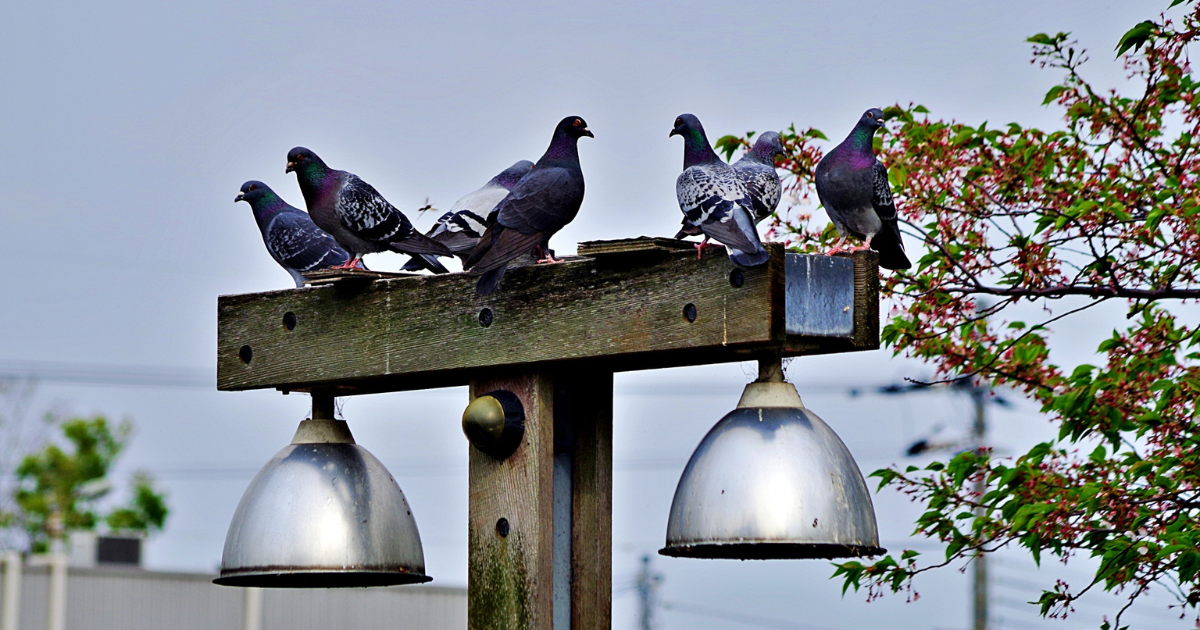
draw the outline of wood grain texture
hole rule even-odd
[[[479,380],[471,382],[471,398],[498,389],[510,390],[522,400],[525,412],[525,431],[522,443],[510,458],[497,460],[470,446],[469,465],[469,508],[468,629],[473,630],[552,630],[553,565],[553,513],[554,391],[551,379],[544,373],[529,372]],[[501,518],[506,519],[509,529],[506,537],[500,534],[497,525]]]
[[[571,582],[572,630],[608,630],[611,626],[612,570],[612,463],[613,373],[606,371],[580,371],[556,376],[556,425],[570,425],[573,448],[572,483]]]
[[[220,297],[218,305],[218,389],[325,390],[332,394],[345,395],[462,385],[495,368],[569,362],[620,371],[745,360],[766,353],[796,355],[878,348],[877,271],[870,253],[854,255],[862,302],[863,324],[853,338],[792,338],[783,333],[784,251],[779,244],[768,244],[772,259],[761,267],[741,270],[744,284],[734,287],[729,277],[734,268],[720,248],[707,248],[699,261],[693,251],[673,251],[662,246],[606,254],[555,265],[536,265],[510,270],[497,294],[481,297],[474,294],[474,278],[463,274],[371,280],[355,278],[326,286]],[[683,315],[687,303],[696,306],[694,323]],[[490,319],[487,327],[480,323],[485,308]]]

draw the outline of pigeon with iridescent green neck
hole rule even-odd
[[[437,273],[449,272],[433,257],[452,255],[447,247],[430,239],[416,230],[406,216],[392,205],[370,185],[351,173],[330,168],[312,151],[303,147],[295,147],[288,153],[286,172],[295,172],[310,215],[314,223],[330,234],[353,258],[342,267],[351,268],[367,253],[390,251],[418,255],[426,268]]]
[[[685,216],[685,226],[694,227],[705,235],[705,243],[696,246],[701,249],[710,238],[730,248],[730,259],[736,264],[747,267],[765,264],[769,256],[758,235],[752,213],[753,203],[739,177],[732,167],[721,160],[713,150],[697,117],[684,113],[676,119],[670,136],[681,135],[684,139],[684,169],[676,182],[677,201]]]
[[[815,169],[815,182],[818,196],[841,237],[829,254],[843,251],[846,237],[853,236],[864,241],[862,246],[850,250],[872,249],[879,253],[879,266],[893,270],[910,268],[911,264],[904,251],[886,167],[876,159],[873,146],[873,135],[884,123],[884,113],[874,108],[866,111],[848,137],[824,157]]]
[[[275,261],[291,275],[297,287],[302,287],[304,283],[303,273],[345,264],[351,256],[328,234],[317,227],[307,213],[286,203],[267,185],[259,181],[249,181],[243,184],[234,202],[245,201],[250,205],[268,252]]]

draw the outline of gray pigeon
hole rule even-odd
[[[472,251],[489,224],[494,220],[493,212],[496,207],[508,194],[520,179],[530,172],[534,164],[526,159],[517,162],[491,179],[482,187],[464,196],[454,203],[450,211],[441,216],[427,234],[433,240],[444,244],[456,255],[463,259]],[[406,263],[402,269],[412,271],[424,268],[423,264],[415,258]]]
[[[884,125],[884,113],[875,107],[866,111],[847,138],[824,157],[815,169],[815,183],[819,199],[841,236],[839,242],[830,253],[841,251],[846,237],[853,236],[863,240],[864,246],[850,250],[871,249],[879,252],[879,266],[893,270],[910,268],[911,264],[904,251],[886,167],[875,158],[872,139],[876,130]]]
[[[762,133],[751,149],[742,157],[731,165],[745,187],[753,205],[754,220],[756,224],[773,214],[782,196],[782,184],[775,166],[775,156],[786,156],[779,133],[772,131]],[[685,217],[680,230],[674,238],[681,239],[687,236],[701,234],[699,228],[690,225]]]
[[[497,288],[509,262],[536,249],[546,256],[545,262],[554,262],[548,249],[549,239],[576,216],[584,197],[585,187],[578,154],[577,142],[580,137],[595,137],[581,117],[569,115],[557,124],[548,149],[531,170],[496,207],[496,217],[463,265],[473,275],[480,276],[475,289],[479,295],[489,294]]]
[[[286,172],[295,172],[310,215],[316,224],[335,238],[353,257],[342,268],[352,268],[364,254],[386,251],[392,251],[417,255],[425,267],[436,273],[449,272],[433,256],[450,256],[452,252],[444,245],[434,241],[415,230],[405,215],[394,207],[371,186],[352,173],[331,169],[313,152],[303,147],[297,147],[288,152]]]
[[[749,267],[764,264],[769,256],[758,235],[753,218],[753,203],[735,170],[720,159],[712,149],[699,120],[692,114],[684,114],[677,118],[670,136],[681,135],[684,139],[684,169],[676,183],[677,200],[685,216],[685,226],[694,227],[705,235],[704,242],[696,247],[702,248],[709,238],[731,248],[730,259],[739,265]]]
[[[286,203],[267,185],[259,181],[249,181],[243,184],[235,200],[249,203],[267,249],[272,258],[291,275],[297,287],[304,285],[303,273],[309,271],[345,264],[351,256],[328,234],[317,227],[306,213]]]

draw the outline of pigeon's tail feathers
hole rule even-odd
[[[752,244],[752,248],[743,248],[731,247],[730,257],[734,263],[744,267],[752,267],[764,264],[769,259],[769,255],[758,236],[757,230],[751,215],[746,209],[739,207],[734,210],[732,223],[736,223],[739,230]]]
[[[766,263],[769,259],[769,254],[764,248],[760,251],[749,252],[749,253],[734,249],[730,253],[729,258],[736,264],[743,267],[755,267]]]
[[[286,268],[286,270],[293,279],[297,288],[302,288],[304,285],[304,278],[302,274],[298,271],[290,268]]]
[[[491,236],[489,246],[481,252],[478,246],[467,262],[473,275],[480,275],[502,266],[506,266],[509,261],[528,253],[535,247],[539,246],[545,239],[543,234],[539,232],[524,234],[517,230],[497,225],[488,229]],[[488,241],[489,234],[485,234],[481,242],[481,246]]]
[[[436,241],[414,230],[408,237],[402,240],[389,243],[390,248],[397,252],[411,254],[431,254],[445,256],[451,256],[452,252],[443,244]]]
[[[879,266],[886,269],[893,270],[908,269],[912,266],[904,251],[898,225],[894,220],[884,222],[882,229],[872,238],[871,249],[879,253]]]
[[[700,229],[694,225],[688,222],[685,217],[680,230],[675,234],[674,238],[682,240],[689,236],[698,235],[702,233]]]
[[[507,264],[499,266],[484,273],[480,276],[476,286],[476,291],[478,295],[486,295],[490,294],[496,290],[507,268]]]
[[[443,244],[452,252],[457,255],[471,253],[474,248],[480,239],[472,236],[463,232],[453,232],[448,230],[440,233],[433,237],[433,240]]]
[[[753,222],[746,210],[740,206],[735,206],[730,210],[730,215],[723,220],[715,220],[702,223],[699,227],[706,236],[732,249],[744,252],[758,252],[764,250]]]
[[[401,269],[412,271],[426,269],[435,274],[446,274],[450,271],[440,263],[435,255],[429,254],[419,254],[413,256]]]

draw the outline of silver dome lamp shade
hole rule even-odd
[[[736,409],[723,417],[701,442],[687,464],[674,496],[667,528],[667,545],[658,553],[676,557],[742,559],[796,559],[857,557],[881,554],[873,505],[863,477],[847,447],[825,422],[805,408],[794,386],[784,381],[781,362],[777,359],[761,362],[759,380],[747,385]]]
[[[313,419],[302,421],[291,443],[276,454],[258,473],[241,499],[228,530],[217,584],[246,587],[301,588],[364,587],[428,582],[418,530],[402,490],[381,462],[364,448],[356,444],[345,421],[333,419],[333,397],[313,395]]]

